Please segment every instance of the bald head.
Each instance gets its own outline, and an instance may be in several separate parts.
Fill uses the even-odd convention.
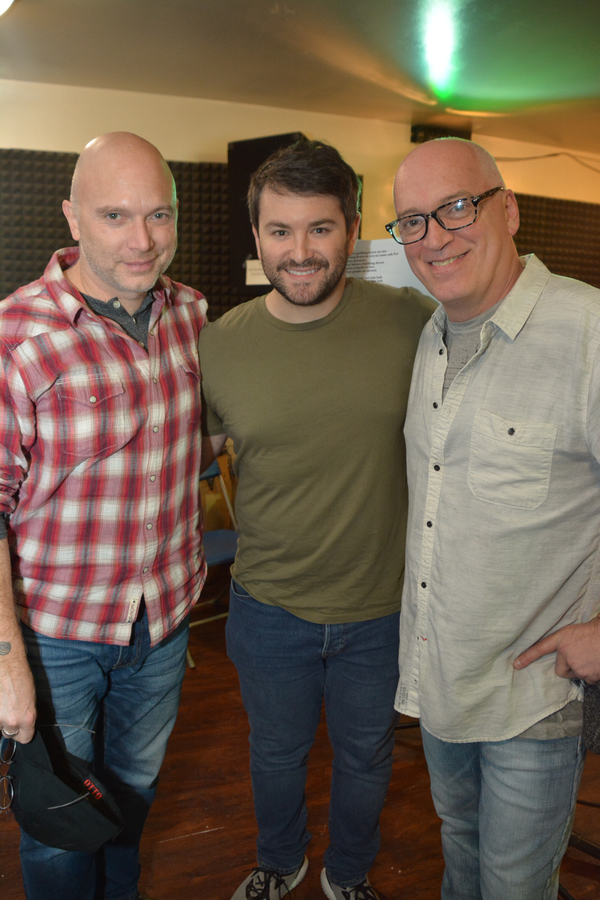
[[[473,175],[481,178],[482,183],[488,183],[493,187],[497,185],[506,186],[493,156],[482,147],[474,142],[458,138],[443,138],[420,144],[405,157],[398,170],[394,184],[394,197],[401,194],[403,184],[413,178],[425,167],[443,171],[446,178],[450,177],[453,170],[468,167]]]
[[[138,308],[172,260],[176,247],[177,200],[173,176],[167,164],[157,149],[141,137],[125,132],[116,132],[104,135],[90,142],[81,153],[74,172],[70,200],[63,201],[63,210],[68,221],[73,238],[79,242],[80,253],[78,262],[67,271],[67,278],[82,292],[105,302],[116,297],[130,313]]]
[[[85,190],[90,181],[101,176],[112,175],[114,171],[132,166],[136,171],[143,169],[155,170],[159,177],[164,177],[171,187],[173,205],[176,201],[176,189],[172,174],[166,162],[156,147],[143,138],[128,132],[111,132],[96,138],[88,143],[78,158],[72,178],[70,200],[77,205],[81,192]]]
[[[450,138],[432,141],[419,145],[404,159],[397,172],[394,184],[394,201],[398,219],[418,214],[426,216],[427,230],[422,240],[405,245],[406,257],[413,271],[431,294],[443,304],[450,319],[457,321],[465,321],[478,315],[505,297],[520,275],[522,270],[513,238],[519,223],[518,209],[514,193],[506,188],[493,157],[480,146],[470,141]],[[429,214],[459,199],[478,198],[495,188],[499,190],[476,202],[476,219],[466,226],[448,230]]]

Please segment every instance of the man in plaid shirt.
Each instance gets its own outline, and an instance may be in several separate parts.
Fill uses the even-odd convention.
[[[52,849],[22,834],[21,857],[27,900],[92,900],[101,882],[106,900],[136,900],[138,893],[138,846],[177,709],[185,664],[188,612],[199,596],[205,576],[198,505],[198,478],[200,465],[198,336],[205,321],[206,302],[202,295],[163,276],[176,250],[177,201],[171,172],[156,148],[133,134],[115,133],[98,138],[86,146],[75,168],[71,196],[62,206],[78,248],[61,249],[52,258],[42,277],[0,303],[0,354],[3,370],[0,393],[0,721],[3,734],[26,744],[33,737],[35,721],[44,739],[92,764],[119,804],[126,823],[122,833],[103,847],[103,856]]]

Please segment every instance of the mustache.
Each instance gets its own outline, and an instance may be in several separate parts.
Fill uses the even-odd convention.
[[[278,266],[278,270],[281,271],[291,268],[296,269],[311,269],[318,268],[329,269],[329,263],[323,259],[313,257],[300,263],[298,263],[291,258],[282,262]]]

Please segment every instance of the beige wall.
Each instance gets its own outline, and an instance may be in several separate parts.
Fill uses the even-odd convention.
[[[554,158],[529,160],[498,162],[500,170],[507,185],[517,192],[587,202],[600,203],[600,171],[595,172],[565,154]],[[557,153],[555,147],[526,143],[474,134],[473,139],[477,141],[499,160],[503,158],[522,158]],[[600,170],[600,156],[571,151],[572,154]]]
[[[390,196],[393,176],[398,163],[411,148],[409,126],[374,120],[244,104],[120,91],[0,80],[0,147],[68,152],[78,152],[94,136],[110,130],[131,130],[156,143],[167,159],[212,162],[226,162],[228,142],[290,131],[303,131],[308,137],[324,139],[336,146],[348,161],[365,179],[363,238],[384,238],[383,224],[395,216]],[[501,163],[500,168],[508,185],[521,192],[600,203],[600,176],[564,156],[546,160]],[[554,152],[554,148],[474,135],[494,156],[521,157]],[[600,169],[600,157],[587,156],[589,160]]]

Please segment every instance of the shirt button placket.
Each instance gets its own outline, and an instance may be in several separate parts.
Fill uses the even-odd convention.
[[[162,455],[160,447],[165,438],[165,430],[160,410],[164,416],[164,404],[159,400],[155,408],[154,423],[150,427],[151,439],[151,447],[149,463],[153,474],[148,475],[147,510],[147,515],[151,516],[158,515],[157,505],[160,491],[160,484],[157,473]],[[156,396],[159,377],[160,361],[156,354],[156,325],[148,333],[148,347],[150,359],[150,386],[151,394]],[[155,558],[156,548],[155,521],[147,521],[145,526],[147,535],[147,550],[142,571],[142,576],[150,574]]]

